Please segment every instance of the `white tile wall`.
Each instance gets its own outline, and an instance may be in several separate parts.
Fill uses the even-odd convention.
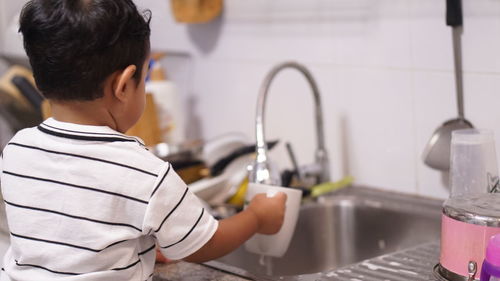
[[[258,1],[233,0],[225,2],[225,10],[221,19],[203,26],[172,24],[163,29],[167,39],[169,32],[179,37],[178,43],[156,38],[156,47],[167,50],[181,48],[193,54],[195,63],[192,95],[196,97],[204,136],[211,137],[229,131],[239,130],[253,137],[253,122],[257,92],[265,74],[275,63],[292,59],[301,62],[310,68],[316,78],[323,96],[326,134],[332,165],[332,174],[335,180],[347,174],[353,175],[358,183],[425,196],[444,198],[448,195],[447,175],[428,168],[422,162],[421,155],[425,145],[435,129],[445,121],[456,116],[456,109],[451,38],[451,29],[444,24],[445,1],[426,0],[376,1],[317,0],[311,1],[296,0]],[[463,36],[463,50],[466,114],[476,127],[495,129],[500,144],[500,114],[496,106],[500,104],[500,78],[499,63],[500,37],[494,37],[500,30],[500,2],[492,0],[464,0],[465,26]],[[291,141],[301,163],[311,162],[315,144],[312,123],[312,105],[305,82],[294,71],[286,71],[275,80],[268,103],[267,128],[268,137]],[[281,165],[289,165],[284,149],[280,148],[274,153]]]
[[[200,121],[192,128],[193,134],[209,138],[231,131],[242,132],[253,138],[255,107],[258,90],[265,75],[274,64],[287,60],[296,60],[306,65],[314,75],[322,93],[327,143],[330,154],[333,178],[338,179],[347,174],[353,175],[358,183],[398,191],[441,198],[447,197],[447,175],[430,169],[423,164],[421,157],[423,148],[435,129],[446,120],[456,116],[451,31],[444,21],[445,1],[431,0],[253,0],[225,0],[225,9],[221,18],[204,25],[177,24],[170,13],[169,0],[136,0],[139,6],[153,10],[152,49],[168,51],[171,57],[164,62],[174,80],[180,84],[185,105],[189,110],[188,119]],[[464,13],[463,54],[466,116],[478,127],[493,129],[497,136],[497,148],[500,144],[500,36],[500,0],[463,0]],[[267,134],[269,139],[278,138],[283,142],[291,141],[301,164],[312,161],[315,144],[313,121],[312,100],[303,78],[294,71],[288,70],[279,75],[272,87],[267,109]],[[272,154],[282,167],[290,164],[282,145]]]
[[[347,72],[348,78],[344,82],[350,99],[346,101],[346,112],[348,124],[347,128],[351,136],[352,153],[348,155],[351,159],[351,173],[357,178],[359,183],[414,193],[416,192],[415,177],[415,146],[412,95],[404,93],[411,93],[411,75],[409,71],[375,69],[365,70],[355,70]]]
[[[24,53],[22,43],[22,38],[18,32],[18,28],[17,24],[20,11],[26,1],[14,1],[0,0],[0,51],[4,54],[14,57],[18,59],[24,57]]]
[[[441,173],[428,167],[423,163],[422,154],[424,148],[435,130],[439,127],[446,121],[457,117],[457,108],[455,96],[454,79],[453,73],[441,71],[425,71],[415,70],[413,73],[413,93],[414,97],[413,102],[414,110],[415,130],[412,135],[415,139],[415,155],[417,175],[416,182],[418,193],[422,195],[444,197],[448,195],[448,190],[442,179],[443,175],[446,179],[447,175]]]

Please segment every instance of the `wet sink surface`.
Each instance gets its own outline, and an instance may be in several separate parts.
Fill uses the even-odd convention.
[[[316,202],[305,203],[301,208],[296,230],[287,253],[281,258],[272,258],[263,265],[260,256],[248,252],[242,247],[230,254],[214,262],[208,264],[222,269],[245,276],[289,276],[314,273],[338,268],[367,259],[415,246],[427,242],[439,240],[440,232],[440,218],[442,201],[400,194],[363,187],[349,187],[322,198]]]

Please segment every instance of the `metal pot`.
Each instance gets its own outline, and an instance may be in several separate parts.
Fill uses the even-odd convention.
[[[500,234],[500,207],[497,202],[500,202],[500,194],[481,194],[479,195],[458,197],[449,199],[443,205],[441,240],[441,247],[440,264],[436,266],[435,272],[439,280],[479,280],[482,263],[485,257],[485,250],[490,237],[496,234]]]

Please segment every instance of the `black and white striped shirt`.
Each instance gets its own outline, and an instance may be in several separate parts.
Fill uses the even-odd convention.
[[[155,244],[159,245],[164,255],[172,259],[181,259],[193,253],[204,245],[212,236],[217,228],[217,221],[203,209],[202,204],[173,170],[170,164],[162,161],[146,150],[140,139],[123,135],[107,127],[82,125],[60,122],[50,118],[37,127],[19,131],[4,149],[1,178],[3,199],[5,203],[11,241],[11,245],[4,258],[4,265],[0,274],[0,281],[21,280],[70,280],[74,281],[87,280],[97,281],[122,280],[151,280],[155,258]]]

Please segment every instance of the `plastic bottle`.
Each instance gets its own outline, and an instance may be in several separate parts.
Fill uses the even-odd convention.
[[[485,260],[483,261],[480,279],[480,281],[500,281],[500,233],[491,237],[488,244],[486,251]]]
[[[183,113],[177,86],[172,81],[167,80],[159,62],[153,59],[150,63],[151,73],[147,79],[146,84],[146,92],[151,93],[154,97],[158,113],[159,125],[163,142],[170,144],[179,144],[185,140]]]

